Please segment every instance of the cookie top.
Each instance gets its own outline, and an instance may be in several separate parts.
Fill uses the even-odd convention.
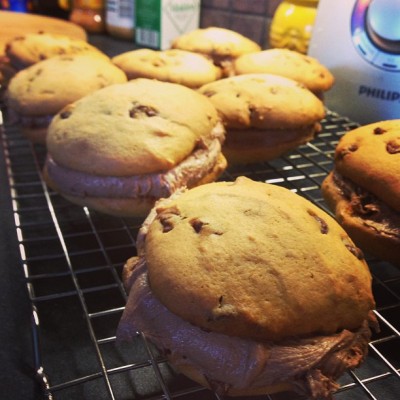
[[[54,160],[62,166],[92,174],[110,176],[127,176],[168,170],[186,158],[202,141],[214,138],[214,128],[221,125],[216,109],[207,98],[187,87],[177,84],[141,78],[122,84],[116,84],[97,91],[66,107],[55,117],[50,125],[47,140],[47,147]]]
[[[155,218],[142,228],[143,240],[138,242],[142,247],[148,270],[149,283],[153,292],[168,309],[185,320],[204,329],[229,335],[266,340],[281,340],[285,338],[321,334],[330,334],[344,328],[351,329],[359,327],[374,305],[371,289],[371,275],[360,251],[334,219],[307,200],[284,188],[240,177],[234,182],[220,182],[204,185],[158,203],[155,208]]]
[[[173,41],[171,47],[174,48],[210,55],[212,57],[230,57],[235,58],[243,54],[260,51],[261,47],[255,42],[237,32],[228,29],[216,27],[209,27],[194,30],[180,36]]]
[[[177,49],[171,49],[162,51],[147,49],[137,49],[116,56],[112,58],[112,62],[124,71],[127,75],[129,80],[140,77],[170,82],[177,83],[193,88],[197,88],[205,84],[220,79],[222,74],[221,69],[214,65],[210,59],[200,54]]]
[[[324,105],[315,95],[298,82],[284,77],[270,74],[246,74],[222,79],[202,86],[199,91],[210,99],[221,115],[226,128],[239,129],[255,128],[260,129],[291,129],[310,125],[322,119],[325,114]]]
[[[7,100],[9,107],[16,112],[25,116],[33,116],[52,115],[60,111],[63,107],[93,91],[115,83],[122,83],[127,81],[125,73],[113,64],[109,59],[87,53],[55,56],[51,58],[37,63],[18,72],[11,80],[8,87]]]
[[[234,73],[238,75],[253,73],[265,73],[274,74],[287,77],[302,83],[310,90],[314,92],[325,91],[331,88],[334,82],[334,78],[330,71],[315,58],[287,49],[269,49],[254,53],[245,54],[237,58],[233,63]]]
[[[369,124],[355,129],[345,134],[340,140],[336,148],[335,155],[335,168],[342,175],[373,194],[395,210],[400,211],[400,119],[398,120],[390,120]]]
[[[57,55],[70,54],[77,54],[89,52],[95,52],[97,55],[107,56],[98,49],[85,41],[60,34],[54,34],[43,32],[31,33],[21,36],[16,37],[7,43],[5,49],[5,55],[10,58],[10,62],[17,70],[22,69],[41,61]]]

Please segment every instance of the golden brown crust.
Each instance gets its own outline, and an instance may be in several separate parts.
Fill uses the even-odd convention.
[[[198,90],[210,99],[220,114],[227,131],[226,140],[222,149],[230,164],[257,162],[272,160],[312,139],[320,129],[320,121],[325,115],[323,103],[312,93],[301,84],[288,78],[270,74],[249,74],[222,79],[203,86]]]
[[[178,84],[140,78],[118,85],[113,85],[95,92],[61,111],[51,122],[47,139],[47,146],[54,160],[60,165],[91,174],[109,176],[129,176],[169,170],[187,157],[201,140],[210,140],[213,136],[213,129],[220,123],[217,112],[211,103],[203,96],[193,90]]]
[[[103,52],[85,41],[60,34],[54,34],[43,32],[38,33],[31,33],[17,37],[11,40],[6,44],[5,51],[6,56],[10,58],[10,63],[17,69],[22,69],[39,62],[57,55],[76,54],[91,52],[107,57]]]
[[[234,73],[238,75],[253,73],[269,73],[287,77],[303,84],[310,90],[315,93],[323,92],[329,90],[334,85],[334,78],[331,72],[315,58],[287,49],[268,49],[263,51],[242,55],[233,62]]]
[[[307,126],[321,120],[325,114],[323,103],[318,98],[302,85],[290,79],[270,74],[247,74],[223,79],[202,86],[199,91],[210,99],[222,117],[224,124],[227,128],[240,129],[254,128],[259,129],[292,129]]]
[[[266,340],[281,340],[285,338],[322,333],[332,333],[344,328],[350,329],[358,327],[373,307],[374,303],[371,291],[371,276],[361,253],[334,219],[306,200],[283,188],[254,181],[242,177],[233,182],[220,182],[201,186],[158,206],[156,219],[149,227],[145,243],[149,281],[152,291],[169,310],[183,319],[204,329],[229,335]]]
[[[261,50],[260,46],[255,42],[239,33],[228,29],[216,27],[209,27],[194,30],[180,36],[174,40],[171,46],[172,48],[179,49],[206,54],[212,57],[216,56],[219,57],[226,56],[233,57],[237,57],[244,54]]]
[[[395,210],[400,211],[400,120],[389,120],[366,125],[346,133],[341,139],[336,147],[335,156],[335,168],[342,175],[373,194]]]
[[[63,189],[55,184],[48,175],[45,167],[43,174],[45,180],[48,186],[62,195],[66,199],[75,204],[82,206],[110,215],[121,217],[135,217],[142,218],[146,216],[152,208],[158,199],[150,197],[114,198],[96,197],[84,196],[86,197],[73,196],[63,193]],[[196,183],[196,186],[215,181],[222,173],[226,168],[227,164],[224,156],[221,153],[215,166],[209,173]]]
[[[377,257],[382,260],[386,260],[400,266],[400,237],[393,234],[387,227],[389,220],[377,221],[372,220],[373,216],[367,214],[361,213],[355,205],[353,199],[345,194],[343,190],[336,182],[334,178],[334,172],[330,172],[322,183],[321,189],[325,200],[328,206],[334,213],[337,220],[346,231],[355,243],[366,252]],[[390,214],[386,217],[390,220]],[[394,220],[394,210],[392,215]],[[400,215],[396,217],[399,219]]]
[[[205,84],[221,78],[222,74],[221,69],[214,65],[212,61],[207,57],[203,55],[187,51],[176,49],[170,49],[162,51],[147,49],[138,49],[123,53],[112,58],[112,62],[124,71],[127,75],[128,79],[142,78],[157,79],[163,81],[176,83],[193,88],[197,88]]]
[[[215,65],[221,68],[223,76],[230,76],[233,74],[232,65],[232,61],[241,55],[262,50],[259,44],[244,36],[234,31],[228,29],[216,27],[209,27],[194,30],[182,35],[174,40],[170,46],[174,49],[179,49],[189,51],[206,55],[212,59]]]
[[[106,58],[91,54],[78,54],[55,56],[49,59],[37,63],[17,73],[9,83],[7,98],[8,106],[16,112],[25,116],[31,116],[54,115],[68,104],[96,90],[115,83],[122,83],[127,81],[125,73],[113,64]]]

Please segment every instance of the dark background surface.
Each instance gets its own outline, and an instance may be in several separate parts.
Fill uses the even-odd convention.
[[[4,152],[1,144],[0,161],[0,218],[1,222],[0,231],[0,371],[0,399],[35,399],[34,392],[35,385],[32,378],[34,375],[32,359],[32,352],[30,328],[31,309],[21,264],[19,258],[18,246],[11,205],[10,192],[4,164]]]

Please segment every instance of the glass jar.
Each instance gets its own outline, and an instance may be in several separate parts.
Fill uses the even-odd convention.
[[[304,0],[296,1],[292,1],[282,1],[278,7],[273,17],[270,28],[269,35],[269,43],[272,48],[286,48],[306,54],[311,36],[316,14],[318,4],[318,0]]]

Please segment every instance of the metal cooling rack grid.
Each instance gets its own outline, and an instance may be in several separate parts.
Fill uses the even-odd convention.
[[[211,400],[219,397],[181,376],[177,376],[149,343],[139,336],[133,345],[115,343],[115,331],[126,300],[120,277],[122,267],[127,258],[135,254],[135,238],[141,221],[108,217],[71,204],[47,189],[41,177],[41,170],[45,154],[43,147],[29,144],[16,128],[6,125],[2,136],[22,265],[32,305],[32,330],[36,375],[45,399],[172,399]],[[373,337],[368,358],[361,368],[344,376],[340,381],[342,387],[334,396],[335,400],[377,399],[382,400],[398,399],[400,391],[399,369],[400,365],[400,270],[387,263],[368,259],[374,278],[374,291],[377,302],[377,313],[381,326],[381,332]],[[323,131],[312,143],[302,146],[285,157],[264,164],[230,168],[221,179],[232,180],[243,174],[253,179],[281,185],[299,193],[326,210],[320,191],[320,184],[331,168],[334,148],[341,135],[357,125],[347,119],[329,112],[323,123]],[[252,399],[287,400],[287,395],[258,396]]]

